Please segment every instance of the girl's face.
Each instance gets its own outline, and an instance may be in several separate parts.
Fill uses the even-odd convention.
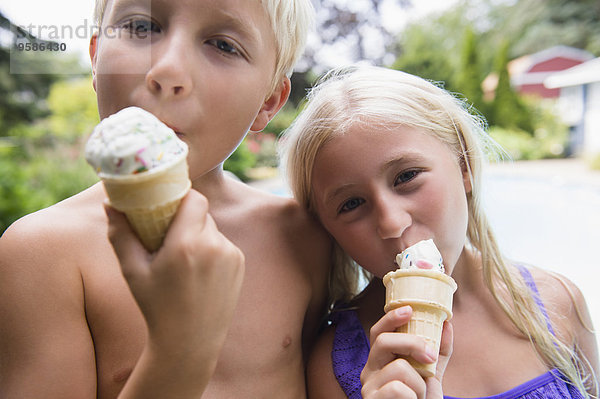
[[[422,130],[404,127],[388,131],[379,131],[360,125],[355,125],[344,135],[333,138],[319,150],[315,160],[312,185],[316,211],[322,223],[346,252],[360,265],[378,277],[382,277],[388,272],[397,268],[394,262],[396,254],[421,240],[432,238],[442,254],[447,273],[451,273],[465,245],[468,216],[466,193],[471,189],[468,176],[449,147],[430,134]]]

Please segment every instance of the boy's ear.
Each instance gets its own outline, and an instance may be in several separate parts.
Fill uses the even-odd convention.
[[[265,100],[254,121],[249,130],[253,132],[261,132],[287,101],[291,90],[291,83],[289,77],[285,77],[278,85],[271,95]]]
[[[89,53],[91,62],[92,70],[92,74],[93,82],[92,80],[94,90],[96,90],[96,71],[97,53],[98,37],[98,33],[94,33],[91,38],[90,40],[89,49]]]

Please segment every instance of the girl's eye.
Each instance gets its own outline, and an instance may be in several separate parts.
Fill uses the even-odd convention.
[[[351,211],[355,209],[361,205],[365,202],[363,199],[359,198],[351,198],[342,204],[341,209],[340,207],[339,213],[342,213]]]
[[[397,185],[410,182],[411,181],[416,177],[417,177],[420,172],[419,170],[408,170],[400,173],[396,178],[394,185]]]
[[[231,44],[227,41],[222,39],[213,39],[211,42],[212,46],[213,45],[219,50],[224,53],[233,55],[237,55],[239,53],[236,47]]]
[[[132,36],[134,35],[141,38],[147,37],[150,33],[160,33],[161,29],[157,24],[150,20],[130,20],[123,26],[129,30]]]

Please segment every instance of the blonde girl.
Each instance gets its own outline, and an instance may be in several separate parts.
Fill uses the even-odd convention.
[[[586,305],[580,291],[565,278],[537,268],[515,264],[503,258],[481,205],[481,175],[487,150],[495,148],[487,136],[481,119],[471,114],[463,102],[436,85],[412,75],[383,68],[362,66],[336,70],[326,75],[309,94],[306,107],[283,137],[281,152],[289,183],[295,198],[321,221],[337,243],[335,266],[330,276],[331,324],[324,330],[309,362],[308,383],[310,398],[362,397],[360,391],[366,397],[430,396],[441,392],[458,397],[484,397],[503,393],[501,397],[579,397],[597,394],[598,351]],[[383,315],[384,289],[380,280],[384,274],[396,267],[393,263],[395,254],[423,239],[433,238],[443,256],[446,270],[458,283],[451,329],[445,328],[441,354],[431,353],[422,340],[392,332],[410,316],[410,308]],[[440,356],[442,368],[436,377],[424,382],[398,354],[410,355],[422,361]],[[361,294],[356,293],[361,267],[373,277]]]

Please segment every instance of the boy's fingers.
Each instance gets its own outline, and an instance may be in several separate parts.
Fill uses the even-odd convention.
[[[131,228],[125,215],[111,207],[110,205],[105,203],[104,207],[108,220],[108,237],[118,258],[124,277],[129,281],[132,276],[141,272],[143,263],[139,260],[149,255]]]
[[[169,240],[169,237],[185,237],[189,234],[196,235],[204,228],[207,221],[208,209],[208,200],[203,195],[192,189],[188,193],[182,200],[176,213],[169,227],[165,240]],[[194,231],[189,230],[194,228]]]

